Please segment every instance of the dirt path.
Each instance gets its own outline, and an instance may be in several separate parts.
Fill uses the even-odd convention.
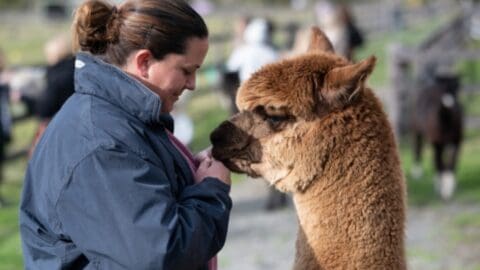
[[[232,196],[234,203],[226,245],[219,255],[219,270],[289,270],[292,266],[297,225],[294,209],[292,205],[283,210],[272,212],[264,212],[263,207],[267,189],[263,182],[251,180],[245,180],[233,185]],[[469,213],[480,214],[480,205],[460,205],[453,203],[449,204],[419,208],[409,207],[407,229],[407,252],[409,269],[420,270],[480,269],[480,227],[473,227],[469,225],[468,219]]]

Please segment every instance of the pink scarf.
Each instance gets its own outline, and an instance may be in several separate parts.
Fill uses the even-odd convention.
[[[195,175],[196,170],[199,164],[198,163],[194,158],[192,154],[187,147],[176,138],[171,132],[167,130],[167,133],[169,138],[172,143],[179,151],[184,157],[186,160],[191,170],[193,175]],[[216,255],[208,261],[208,269],[211,270],[217,270],[218,268],[217,257]]]

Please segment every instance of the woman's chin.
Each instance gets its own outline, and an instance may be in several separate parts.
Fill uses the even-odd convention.
[[[171,113],[173,109],[173,105],[166,103],[162,103],[161,108],[161,112],[164,113]]]

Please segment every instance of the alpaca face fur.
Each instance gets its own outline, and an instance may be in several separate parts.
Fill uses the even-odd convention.
[[[305,54],[268,65],[253,74],[251,78],[240,86],[236,100],[240,112],[221,124],[211,133],[212,155],[233,171],[264,179],[281,191],[292,193],[299,222],[294,269],[405,269],[404,242],[405,200],[405,186],[393,133],[390,125],[379,101],[365,83],[375,64],[374,56],[354,64],[334,53],[330,42],[318,28],[313,26],[309,50]]]

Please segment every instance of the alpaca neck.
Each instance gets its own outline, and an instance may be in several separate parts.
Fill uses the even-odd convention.
[[[325,200],[329,194],[336,194],[329,191],[327,187],[323,187],[318,184],[309,188],[307,192],[299,194],[294,194],[293,198],[299,221],[299,231],[296,245],[297,253],[295,265],[295,269],[334,269],[336,268],[343,269],[336,266],[348,265],[348,253],[341,247],[353,248],[348,244],[348,233],[339,231],[347,222],[342,215],[341,212],[345,210],[342,206],[334,206],[334,201],[330,200]],[[335,256],[335,260],[327,259]],[[347,264],[338,264],[343,261]],[[340,255],[346,257],[344,258],[339,257],[339,253]]]
[[[365,192],[359,184],[349,180],[350,185],[342,185],[341,179],[334,185],[328,185],[326,181],[319,180],[304,193],[294,194],[294,201],[299,221],[299,230],[297,242],[297,254],[295,264],[295,269],[372,269],[379,266],[384,266],[388,269],[404,269],[403,246],[403,219],[401,207],[397,209],[391,209],[387,206],[378,210],[370,198],[360,197]]]

